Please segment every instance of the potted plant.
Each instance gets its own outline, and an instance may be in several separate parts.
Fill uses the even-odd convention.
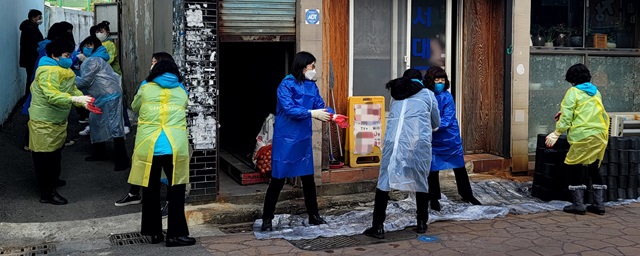
[[[547,47],[552,47],[554,46],[555,34],[555,28],[552,26],[551,26],[544,31],[545,42],[544,46]]]
[[[583,33],[582,28],[576,28],[578,27],[574,28],[570,28],[570,30],[569,45],[572,47],[583,47],[583,39],[582,35]]]
[[[533,26],[531,30],[532,34],[532,42],[533,46],[544,46],[545,42],[545,38],[542,35],[543,31],[544,33],[544,28],[541,26],[537,24]]]

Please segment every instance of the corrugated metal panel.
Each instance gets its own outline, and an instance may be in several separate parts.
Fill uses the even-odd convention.
[[[296,0],[221,0],[220,4],[219,28],[221,35],[240,35],[244,36],[265,35],[295,35],[295,6]]]

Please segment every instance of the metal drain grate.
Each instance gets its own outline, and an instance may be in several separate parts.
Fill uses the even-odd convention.
[[[233,234],[251,232],[253,231],[253,222],[249,223],[243,223],[224,225],[218,226],[219,230],[227,234]]]
[[[149,239],[145,236],[141,235],[139,232],[131,232],[133,233],[114,234],[109,236],[109,240],[110,240],[112,246],[119,246],[130,245],[139,244],[150,243]]]
[[[385,243],[404,240],[415,239],[418,235],[411,229],[409,230],[404,230],[385,233],[385,239],[379,239],[368,237],[364,235],[328,237],[330,238],[321,237],[316,239],[302,240],[290,240],[288,242],[300,249],[305,250],[316,251],[358,246],[363,246],[372,244]]]
[[[57,250],[55,244],[48,243],[50,244],[42,244],[33,246],[15,247],[0,247],[0,255],[5,256],[5,255],[10,256],[27,256],[44,255],[48,255],[53,253]]]

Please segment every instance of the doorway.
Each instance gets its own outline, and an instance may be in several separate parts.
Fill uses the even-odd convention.
[[[220,193],[241,193],[243,189],[242,175],[248,174],[259,178],[259,172],[251,173],[254,168],[251,158],[256,144],[256,137],[268,115],[275,114],[276,104],[276,91],[281,81],[289,72],[289,67],[295,53],[295,42],[220,42],[219,69],[220,93],[219,102],[220,138],[221,164],[228,164],[220,173],[221,178]],[[255,183],[264,183],[269,179],[254,179]],[[229,190],[233,187],[233,192]],[[247,190],[255,190],[251,188]]]

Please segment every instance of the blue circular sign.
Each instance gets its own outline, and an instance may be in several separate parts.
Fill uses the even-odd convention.
[[[319,15],[319,10],[315,9],[310,9],[306,11],[306,23],[309,24],[318,24],[320,16]]]

